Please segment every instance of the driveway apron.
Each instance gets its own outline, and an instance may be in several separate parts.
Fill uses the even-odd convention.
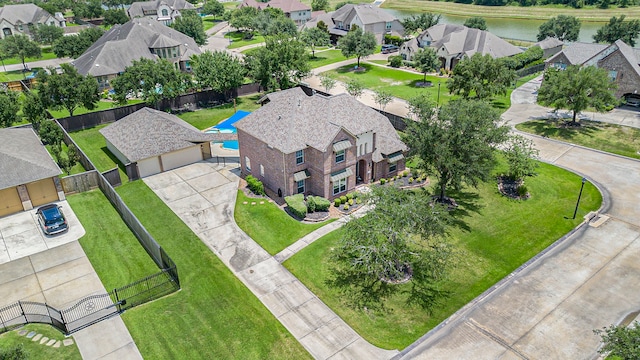
[[[238,163],[224,165],[209,161],[203,161],[198,163],[148,177],[144,181],[192,230],[255,295],[309,352],[315,359],[390,359],[399,352],[380,349],[368,343],[352,329],[285,268],[236,225],[233,216],[239,180]]]

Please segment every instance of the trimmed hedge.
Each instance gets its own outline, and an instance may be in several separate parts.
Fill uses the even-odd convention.
[[[265,195],[264,187],[263,183],[251,175],[247,175],[245,179],[249,188],[254,194],[259,195]]]
[[[297,194],[295,195],[285,197],[285,201],[290,210],[292,214],[301,219],[305,219],[307,212],[307,207],[304,201],[304,194]]]
[[[315,196],[308,196],[307,199],[307,208],[309,212],[318,211],[328,211],[329,208],[331,204],[331,202],[327,199],[323,197]],[[310,210],[313,206],[314,210]]]

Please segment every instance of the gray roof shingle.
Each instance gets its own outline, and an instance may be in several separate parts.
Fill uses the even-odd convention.
[[[133,162],[151,157],[186,148],[198,143],[213,141],[215,136],[201,132],[191,125],[174,115],[145,107],[98,131],[129,160]]]
[[[570,65],[574,65],[583,64],[583,63],[609,46],[608,44],[588,43],[578,42],[574,42],[555,55],[546,60],[546,62],[553,63],[555,58],[561,56],[561,54],[565,54],[564,55],[570,63]]]
[[[124,71],[126,67],[131,65],[133,61],[141,58],[150,59],[157,59],[157,56],[151,53],[151,48],[170,47],[179,45],[181,55],[187,53],[200,54],[200,49],[192,38],[177,31],[159,22],[146,18],[137,18],[121,25],[115,25],[101,37],[79,57],[72,62],[80,74],[98,76],[117,74]]]
[[[385,22],[392,22],[398,18],[378,7],[370,4],[346,4],[334,12],[332,16],[333,20],[336,21],[348,22],[357,15],[358,17],[364,25]]]
[[[51,16],[49,13],[34,4],[28,3],[30,4],[22,4],[6,5],[0,8],[0,19],[5,19],[12,24],[16,24],[19,22],[25,24],[33,24],[42,23]]]
[[[444,24],[438,24],[424,31],[428,33],[433,41],[431,47],[438,48],[444,46],[449,54],[458,54],[470,57],[477,53],[484,55],[488,54],[494,58],[499,58],[511,56],[522,52],[522,50],[491,33],[490,32],[458,25]]]
[[[143,17],[145,12],[153,11],[158,9],[159,5],[163,3],[169,6],[172,10],[195,9],[195,8],[192,4],[185,0],[154,0],[156,1],[151,1],[133,2],[127,11],[130,18]]]
[[[244,131],[286,154],[308,147],[312,147],[321,151],[327,151],[338,132],[343,129],[355,136],[372,131],[376,134],[377,149],[374,153],[374,161],[380,161],[383,154],[387,155],[399,151],[404,151],[408,148],[400,139],[397,133],[387,118],[379,113],[346,94],[342,94],[326,97],[318,94],[308,97],[301,88],[294,88],[288,90],[272,93],[265,96],[271,101],[234,124],[238,130]]]
[[[62,172],[47,151],[31,128],[6,128],[0,130],[0,189],[3,189],[35,181],[60,175]]]

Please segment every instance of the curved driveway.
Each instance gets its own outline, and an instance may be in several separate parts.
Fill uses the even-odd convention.
[[[424,336],[396,357],[409,359],[519,359],[589,359],[598,357],[599,338],[591,330],[621,322],[628,315],[640,309],[640,221],[638,217],[640,210],[640,162],[634,160],[530,135],[536,144],[542,160],[568,169],[585,176],[601,188],[605,200],[599,216],[559,241],[554,247],[520,271],[510,275],[488,293],[468,305],[455,314],[442,325]],[[512,107],[502,116],[511,125],[546,115],[548,110],[534,104],[538,81],[531,82],[512,93]],[[635,113],[615,110],[613,114],[589,114],[597,120],[616,122],[621,118],[637,122]]]

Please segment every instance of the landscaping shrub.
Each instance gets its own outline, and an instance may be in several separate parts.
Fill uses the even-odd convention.
[[[323,197],[315,196],[314,195],[313,200],[315,204],[316,211],[328,211],[329,208],[331,203],[328,199],[327,199]]]
[[[380,184],[383,185],[386,183],[386,179],[382,178],[381,180],[380,178]]]
[[[304,194],[297,194],[295,195],[285,197],[285,201],[288,207],[292,214],[301,219],[305,218],[307,211],[307,207],[304,201]]]
[[[353,199],[349,199],[348,201],[348,205],[352,206],[354,204],[354,200]]]
[[[525,197],[527,195],[528,191],[527,187],[523,185],[521,185],[517,188],[518,194],[521,197]]]
[[[308,196],[306,202],[307,210],[310,214],[311,213],[316,211],[316,204],[313,196]]]
[[[391,67],[398,68],[403,65],[402,64],[403,60],[401,56],[390,56],[388,59]]]
[[[403,65],[408,67],[415,68],[416,66],[415,67],[415,62],[406,60],[403,60],[402,63]]]
[[[402,174],[403,177],[407,177],[409,174],[409,172],[408,171],[404,171]]]
[[[349,211],[349,205],[347,204],[345,204],[343,208],[343,210],[347,211],[348,209]]]
[[[248,175],[245,179],[249,188],[254,194],[259,195],[265,195],[264,187],[263,183],[251,175]]]
[[[346,196],[348,200],[353,199],[354,195],[353,193],[348,193]]]
[[[538,46],[534,46],[527,49],[527,50],[519,54],[517,54],[511,57],[506,57],[501,59],[508,68],[515,70],[521,69],[525,67],[530,66],[535,62],[542,59],[543,55],[543,50]]]
[[[408,179],[408,183],[411,184],[413,183],[414,179],[415,178],[411,177]]]
[[[335,207],[339,207],[342,203],[340,198],[336,198],[334,201],[334,205]]]
[[[347,196],[343,195],[339,197],[341,198],[340,199],[342,203],[346,203],[348,199]]]
[[[401,37],[397,36],[391,35],[386,34],[384,37],[384,43],[387,44],[392,44],[400,47],[404,42],[404,41]]]

